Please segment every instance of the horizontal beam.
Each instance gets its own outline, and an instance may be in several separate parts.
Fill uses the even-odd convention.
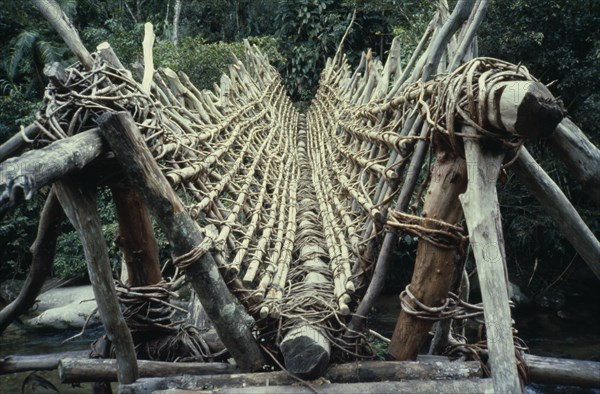
[[[62,140],[57,141],[41,149],[27,151],[20,156],[9,159],[0,164],[0,215],[22,202],[29,199],[42,187],[50,184],[70,173],[80,170],[99,156],[104,152],[105,146],[97,128],[95,128]]]

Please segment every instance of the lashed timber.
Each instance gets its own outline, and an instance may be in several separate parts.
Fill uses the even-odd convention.
[[[509,304],[508,286],[501,220],[496,189],[496,182],[505,156],[504,152],[485,151],[477,140],[465,138],[465,159],[467,163],[468,184],[466,192],[460,196],[469,234],[469,239],[475,258],[484,308],[484,312],[494,391],[500,393],[517,393],[523,391],[517,370],[515,351],[513,341],[512,321]],[[476,129],[464,125],[464,132],[471,135],[476,135]]]
[[[451,16],[444,1],[402,75],[394,51],[385,66],[369,52],[363,55],[360,66],[352,73],[340,50],[326,66],[319,91],[306,115],[306,133],[298,132],[298,114],[285,94],[279,78],[264,56],[248,45],[245,64],[236,59],[214,92],[199,92],[184,74],[167,69],[153,70],[150,28],[145,40],[146,76],[141,84],[133,80],[108,45],[100,45],[97,53],[88,54],[64,14],[56,7],[52,23],[82,63],[53,73],[38,126],[41,138],[73,140],[72,135],[96,126],[98,112],[125,111],[131,113],[139,131],[137,146],[146,152],[145,162],[162,165],[153,169],[160,185],[152,178],[149,184],[162,196],[154,212],[172,214],[167,233],[174,238],[179,230],[193,241],[175,247],[178,264],[186,252],[193,252],[185,262],[187,274],[199,283],[201,278],[219,275],[213,261],[249,313],[257,317],[256,331],[269,350],[283,351],[301,329],[313,332],[300,338],[317,337],[323,351],[328,344],[339,351],[319,353],[331,361],[354,359],[372,355],[365,341],[363,326],[367,313],[380,288],[398,231],[398,214],[422,211],[422,195],[431,183],[424,166],[429,141],[443,133],[450,143],[449,153],[461,155],[463,134],[455,126],[461,123],[475,127],[481,135],[499,139],[504,150],[520,145],[522,135],[546,136],[564,114],[555,100],[523,67],[484,57],[467,61],[473,50],[473,38],[489,1],[459,1]],[[230,340],[227,346],[239,363],[239,344],[249,340],[244,369],[257,369],[260,357],[245,313],[232,310],[243,333],[238,341]],[[303,345],[284,358],[302,360]],[[186,207],[177,200],[174,191],[187,195]],[[315,246],[314,258],[308,258],[304,246]],[[55,2],[36,0],[37,6],[56,6]],[[218,282],[214,291],[227,293],[224,284]],[[574,165],[583,180],[586,176],[580,164]],[[301,149],[308,153],[306,160],[297,160]],[[569,152],[569,161],[586,155]],[[228,307],[230,299],[221,299],[221,306]],[[144,186],[138,176],[138,193]],[[575,140],[580,150],[586,143]],[[41,11],[50,19],[47,7]],[[298,205],[310,207],[304,213]],[[348,326],[349,335],[341,336]]]
[[[118,365],[118,381],[127,384],[136,380],[138,376],[137,363],[132,336],[123,317],[116,295],[106,243],[103,236],[97,210],[95,198],[95,183],[87,184],[65,177],[54,184],[54,189],[66,215],[76,229],[82,242],[87,264],[89,277],[91,282],[100,317],[108,337],[114,347]]]
[[[104,144],[97,129],[84,132],[70,138],[57,141],[41,149],[28,151],[20,156],[12,158],[0,163],[0,214],[20,203],[31,198],[41,187],[48,185],[69,174],[82,169],[101,155],[104,150]]]
[[[417,256],[410,286],[410,290],[416,299],[430,307],[438,307],[444,304],[454,275],[457,260],[461,257],[461,242],[456,240],[447,240],[443,245],[435,244],[428,240],[421,239],[417,248]],[[461,157],[441,146],[437,146],[436,162],[432,172],[432,180],[426,195],[423,210],[422,217],[436,220],[455,225],[461,221],[463,216],[458,196],[466,190],[467,182],[466,163]],[[402,310],[399,318],[388,350],[390,354],[399,360],[415,359],[420,348],[426,339],[434,321],[421,319]],[[425,226],[437,230],[448,230],[438,224],[426,221]]]
[[[191,219],[177,196],[172,190],[146,146],[130,113],[107,113],[98,120],[103,134],[122,166],[129,180],[151,209],[173,247],[177,256],[185,255],[199,246],[204,238],[197,224]],[[210,254],[205,254],[196,259],[184,270],[223,342],[243,371],[254,371],[260,369],[265,363],[251,330],[254,322],[234,299],[227,289],[214,260]]]

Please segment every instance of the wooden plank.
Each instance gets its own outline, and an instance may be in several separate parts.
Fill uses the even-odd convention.
[[[525,147],[521,147],[518,158],[511,167],[519,180],[525,185],[546,211],[553,219],[558,228],[587,264],[595,275],[600,279],[600,243],[561,190],[529,153]]]
[[[191,219],[180,200],[167,181],[147,147],[130,113],[126,112],[106,113],[99,117],[98,122],[105,137],[123,168],[132,185],[144,199],[156,218],[173,247],[176,256],[182,256],[196,249],[202,242],[204,238],[197,223]],[[204,253],[200,257],[194,258],[186,268],[185,272],[224,344],[243,371],[252,371],[260,369],[265,364],[262,354],[252,333],[253,320],[231,295],[210,253]]]
[[[82,242],[90,279],[97,304],[100,317],[108,337],[114,346],[118,364],[118,378],[121,383],[130,383],[136,380],[138,375],[135,350],[131,334],[123,316],[118,302],[106,245],[97,211],[95,196],[95,184],[84,184],[80,178],[77,183],[73,178],[65,177],[54,185],[56,193],[65,213],[78,232]]]
[[[467,165],[468,181],[467,191],[460,197],[469,233],[470,241],[475,258],[482,296],[486,329],[494,389],[497,393],[517,393],[523,391],[518,374],[514,346],[505,267],[501,221],[496,189],[497,178],[505,155],[504,151],[497,153],[488,151],[484,153],[477,140],[465,138],[464,142]],[[464,125],[463,132],[475,135],[476,129]]]
[[[48,185],[66,175],[79,170],[100,156],[104,150],[105,145],[102,140],[97,129],[92,129],[68,138],[57,141],[41,149],[28,151],[18,157],[9,159],[0,164],[0,215],[16,205],[28,199],[43,186]]]

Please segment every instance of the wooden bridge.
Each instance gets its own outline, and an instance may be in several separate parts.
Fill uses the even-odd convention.
[[[388,352],[399,360],[414,360],[436,320],[435,351],[446,348],[453,320],[485,316],[486,330],[497,334],[487,343],[495,391],[514,392],[523,390],[517,368],[521,350],[513,340],[502,231],[495,185],[500,171],[514,171],[537,198],[600,279],[600,244],[564,195],[522,145],[527,138],[548,138],[571,170],[597,200],[600,153],[565,115],[559,101],[523,67],[495,59],[475,57],[473,39],[488,2],[459,1],[452,14],[442,5],[406,66],[401,64],[399,43],[395,40],[384,65],[367,52],[353,71],[340,48],[323,70],[319,89],[306,113],[298,113],[284,90],[279,75],[260,51],[247,44],[245,62],[236,61],[212,91],[198,91],[185,74],[168,69],[154,70],[152,58],[153,28],[147,23],[142,67],[128,71],[106,42],[90,54],[79,40],[78,35],[53,2],[35,0],[37,6],[80,60],[67,69],[51,64],[45,69],[50,81],[37,120],[0,147],[0,212],[5,212],[52,183],[41,220],[31,273],[19,299],[0,312],[2,329],[32,304],[51,263],[56,236],[52,231],[64,212],[80,233],[100,314],[117,357],[119,382],[134,383],[139,373],[133,344],[150,343],[158,336],[176,336],[183,328],[172,319],[170,284],[163,281],[150,216],[151,212],[174,248],[173,264],[185,274],[224,345],[242,371],[256,371],[275,360],[298,377],[310,379],[323,375],[331,362],[355,361],[372,357],[365,319],[382,287],[399,234],[409,234],[420,239],[412,282],[399,297],[403,307]],[[119,243],[127,266],[128,282],[114,284],[94,200],[97,186],[111,188],[119,218]],[[460,290],[468,244],[475,255],[484,305],[472,305]],[[184,335],[187,352],[206,355],[201,345]],[[450,340],[454,348],[469,352],[469,344]],[[474,392],[491,386],[485,382],[473,387]],[[35,148],[12,158],[32,142]]]

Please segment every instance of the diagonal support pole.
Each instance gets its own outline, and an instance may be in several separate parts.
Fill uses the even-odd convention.
[[[104,113],[98,120],[102,134],[106,139],[134,188],[142,196],[156,218],[173,247],[176,256],[181,256],[195,250],[204,238],[197,223],[191,219],[180,200],[167,181],[147,147],[130,113],[126,112]],[[265,364],[262,354],[252,333],[254,321],[234,299],[220,274],[213,258],[209,253],[205,253],[185,268],[185,272],[191,283],[222,341],[243,371],[254,371],[259,369]]]

